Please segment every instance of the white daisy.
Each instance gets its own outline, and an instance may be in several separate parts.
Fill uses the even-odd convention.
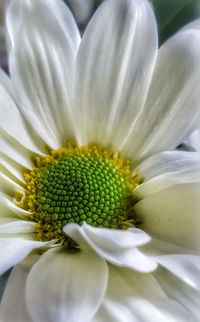
[[[0,71],[0,160],[1,178],[0,249],[1,255],[0,274],[15,265],[10,276],[1,304],[0,317],[2,321],[82,322],[117,321],[129,322],[138,321],[196,321],[200,318],[199,299],[200,281],[199,232],[200,184],[200,153],[170,151],[180,143],[193,131],[200,118],[199,100],[200,94],[200,71],[197,67],[200,45],[200,33],[194,30],[184,31],[174,36],[158,50],[155,19],[150,6],[146,0],[108,0],[97,10],[81,40],[72,16],[65,5],[59,0],[13,0],[8,10],[7,25],[10,42],[9,64],[11,79]]]

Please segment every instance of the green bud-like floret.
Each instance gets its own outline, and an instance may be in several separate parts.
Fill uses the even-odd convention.
[[[41,218],[47,223],[57,222],[62,227],[69,223],[75,222],[81,225],[84,221],[94,226],[118,228],[119,223],[123,220],[129,204],[126,192],[126,184],[122,176],[115,166],[111,164],[105,159],[98,159],[91,156],[84,155],[84,156],[75,155],[62,157],[52,162],[48,167],[44,168],[36,185],[37,213],[42,214]]]
[[[26,185],[26,193],[24,197],[16,196],[17,205],[32,213],[30,220],[35,221],[36,225],[34,234],[37,240],[49,240],[56,239],[60,242],[67,238],[63,231],[63,227],[70,223],[76,223],[80,225],[85,222],[93,226],[120,229],[126,229],[136,222],[132,215],[132,207],[134,203],[133,195],[133,191],[138,184],[138,175],[132,175],[129,160],[125,161],[120,157],[120,153],[116,154],[107,151],[103,148],[99,149],[97,146],[85,147],[79,147],[69,143],[67,148],[62,148],[58,150],[54,150],[48,155],[44,157],[37,156],[35,159],[35,166],[32,170],[28,170],[23,174]]]

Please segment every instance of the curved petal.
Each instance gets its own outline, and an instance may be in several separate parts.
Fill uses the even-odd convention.
[[[75,92],[76,102],[76,108],[75,121],[78,129],[77,138],[80,145],[95,142],[106,144],[112,144],[118,149],[121,142],[130,130],[144,102],[151,78],[157,53],[157,31],[154,16],[151,8],[148,2],[144,0],[107,0],[97,10],[87,28],[82,40],[78,53],[76,61],[76,88]]]
[[[9,178],[23,187],[24,185],[23,170],[24,172],[25,168],[15,161],[5,155],[6,154],[0,153],[0,172],[4,174]]]
[[[14,198],[16,192],[24,193],[25,191],[22,187],[9,178],[5,175],[0,172],[0,191],[9,195]]]
[[[29,217],[31,213],[19,207],[13,202],[13,198],[5,194],[0,191],[0,205],[1,209],[0,213],[0,217],[20,217],[27,218]]]
[[[68,252],[64,249],[55,249],[47,251],[33,267],[27,279],[26,295],[28,310],[33,321],[53,322],[55,321],[64,322],[68,321],[73,322],[89,321],[95,314],[102,302],[107,285],[108,270],[106,262],[102,259],[91,250],[83,250],[73,253]]]
[[[165,268],[189,285],[199,290],[200,292],[200,278],[199,280],[200,272],[200,256],[189,255],[179,254],[167,254],[169,255],[164,255],[156,256],[154,257],[157,262],[158,263]]]
[[[200,308],[199,304],[200,300],[200,292],[189,286],[183,282],[175,276],[169,272],[161,268],[159,268],[153,275],[166,293],[169,297],[177,302],[181,305],[185,307],[189,313],[190,317],[187,321],[197,321],[199,320],[200,312]]]
[[[168,270],[189,285],[195,288],[200,290],[200,282],[199,278],[200,272],[200,257],[199,252],[195,252],[189,249],[183,248],[175,244],[164,242],[160,240],[152,239],[150,243],[142,247],[142,251],[156,260],[156,262]]]
[[[176,243],[186,248],[199,249],[200,227],[200,218],[199,214],[200,210],[200,184],[197,183],[182,184],[173,186],[150,195],[137,203],[134,207],[135,214],[141,222],[140,228],[158,239],[165,241]]]
[[[41,242],[29,240],[21,238],[4,238],[0,237],[0,250],[1,256],[0,271],[0,275],[7,271],[10,268],[18,263],[28,255],[33,249],[41,247],[45,245],[46,244],[45,242]]]
[[[0,306],[0,320],[6,322],[32,322],[26,308],[25,290],[26,286],[26,281],[29,273],[32,266],[39,256],[35,255],[33,256],[29,256],[22,262],[14,267],[9,277],[2,299]]]
[[[152,156],[144,161],[137,167],[136,171],[139,172],[144,179],[144,183],[140,185],[135,189],[134,194],[136,198],[141,199],[146,197],[151,194],[177,184],[184,183],[196,182],[200,182],[200,153],[187,152],[179,151],[172,151],[170,152],[163,152]]]
[[[182,28],[179,30],[182,31],[194,29],[200,31],[200,19],[197,19],[187,24]]]
[[[184,145],[186,145],[186,147],[194,151],[196,151],[200,152],[200,128],[196,129],[184,142]]]
[[[22,0],[22,1],[13,0],[8,10],[7,21],[7,26],[10,39],[11,48],[9,61],[11,77],[14,83],[20,104],[20,108],[27,118],[32,121],[35,129],[42,128],[46,133],[44,140],[53,148],[57,148],[65,144],[66,140],[73,137],[73,133],[69,116],[69,108],[71,103],[70,90],[72,81],[74,61],[80,40],[79,33],[72,16],[70,12],[63,2],[54,0],[46,1],[39,0],[31,1]]]
[[[93,322],[102,322],[106,321],[113,322],[135,322],[144,321],[153,322],[158,321],[167,322],[171,321],[176,322],[190,321],[190,316],[186,309],[182,306],[166,296],[157,282],[151,274],[141,274],[125,269],[110,266],[110,269],[108,289],[104,300],[100,309]]]
[[[92,249],[102,257],[108,261],[116,265],[121,266],[129,267],[136,270],[143,272],[148,272],[153,270],[158,266],[152,260],[142,254],[136,247],[137,246],[146,243],[150,240],[149,236],[140,230],[136,229],[129,229],[128,231],[103,228],[96,228],[91,226],[84,223],[82,227],[77,224],[69,224],[64,227],[64,232],[80,244],[85,244],[89,245]]]
[[[18,220],[16,221],[12,221],[7,223],[1,224],[0,225],[0,235],[2,235],[4,233],[28,233],[33,232],[35,227],[35,223],[33,222]]]
[[[0,69],[0,128],[0,132],[1,136],[5,137],[5,140],[8,140],[8,146],[11,139],[17,147],[17,148],[24,149],[24,154],[29,154],[30,156],[30,151],[41,155],[41,144],[39,144],[38,140],[34,140],[32,135],[30,135],[29,126],[25,119],[20,113],[17,106],[13,88],[10,78],[4,73],[2,69]],[[1,152],[5,152],[1,143],[0,148]],[[13,146],[13,154],[15,150]]]
[[[200,41],[200,32],[193,30],[190,30],[178,33],[167,41],[159,50],[157,62],[149,91],[144,108],[130,136],[126,142],[123,148],[131,158],[137,162],[142,159],[157,152],[172,149],[176,147],[196,128],[200,121],[200,111],[199,107],[200,89],[200,69],[197,67],[199,63]]]

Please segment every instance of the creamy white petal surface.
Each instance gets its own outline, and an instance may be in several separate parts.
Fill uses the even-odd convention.
[[[35,241],[24,239],[22,239],[24,238],[19,236],[18,238],[8,238],[0,237],[0,250],[1,256],[0,271],[0,275],[7,271],[10,268],[19,262],[27,256],[33,249],[44,246],[46,244],[43,242]]]
[[[61,1],[52,0],[47,3],[39,0],[33,1],[19,1],[13,0],[8,13],[7,19],[8,30],[11,42],[10,63],[10,69],[11,77],[16,89],[20,103],[20,107],[30,121],[33,113],[35,120],[33,126],[44,129],[42,136],[45,134],[44,141],[53,148],[58,148],[65,143],[64,138],[73,139],[73,133],[69,116],[69,109],[71,101],[70,96],[70,92],[75,55],[79,44],[80,38],[77,27],[69,10]]]
[[[200,130],[199,128],[195,130],[184,142],[184,145],[185,143],[187,149],[194,151],[196,151],[200,152]]]
[[[21,233],[25,232],[26,233],[33,232],[35,227],[35,223],[27,221],[17,220],[19,221],[13,221],[8,223],[2,224],[0,226],[0,236],[3,233]]]
[[[199,62],[200,42],[200,32],[193,30],[189,30],[175,35],[166,42],[159,50],[155,69],[148,96],[145,105],[137,122],[128,140],[123,148],[126,149],[128,155],[135,160],[142,159],[157,152],[172,149],[182,142],[185,136],[189,135],[195,128],[200,120],[199,97],[200,69],[196,68]]]
[[[13,87],[11,81],[5,73],[0,69],[0,127],[0,134],[1,132],[0,141],[0,154],[6,155],[12,159],[20,163],[28,168],[32,166],[32,162],[30,160],[31,155],[33,155],[33,152],[40,154],[41,153],[31,136],[31,132],[28,131],[28,125],[25,121],[23,117],[20,113],[14,100]]]
[[[195,322],[199,320],[200,312],[200,308],[199,304],[200,298],[200,292],[191,287],[184,283],[179,279],[172,274],[161,268],[155,272],[154,276],[165,292],[168,296],[176,301],[176,302],[181,304],[188,311],[189,315],[189,318],[186,314],[187,318],[186,321],[190,321]]]
[[[158,321],[167,322],[171,321],[176,322],[190,321],[190,316],[183,306],[177,303],[166,296],[162,289],[151,274],[140,274],[127,269],[121,269],[111,266],[110,267],[110,275],[108,289],[103,303],[94,321],[95,322],[103,322],[107,321],[112,322],[135,322],[144,321],[153,322]]]
[[[22,172],[23,167],[20,164],[6,156],[5,154],[1,153],[0,154],[0,171],[8,177],[14,181],[22,186],[23,186],[24,182],[24,180]]]
[[[200,205],[199,201],[200,195],[200,184],[198,183],[180,184],[157,192],[145,198],[137,203],[134,207],[136,214],[140,219],[142,223],[140,228],[159,239],[170,242],[176,243],[187,248],[195,249],[199,249],[200,236],[199,234],[200,216],[199,218]]]
[[[26,217],[30,215],[30,212],[27,211],[19,207],[14,203],[13,202],[13,198],[12,198],[5,194],[1,192],[0,193],[0,204],[1,208],[0,217],[2,216],[3,217],[7,216],[10,217]]]
[[[9,277],[3,296],[0,306],[0,315],[3,322],[32,322],[32,321],[27,311],[26,306],[25,292],[26,286],[26,281],[31,268],[34,263],[40,256],[34,255],[35,256],[30,256],[26,258],[23,262],[15,266],[12,271]]]
[[[136,247],[136,246],[144,244],[150,240],[149,236],[144,232],[137,229],[124,230],[120,230],[97,228],[91,226],[86,224],[82,226],[72,223],[65,226],[64,231],[68,235],[74,240],[81,244],[87,243],[91,248],[103,258],[112,263],[119,266],[125,266],[143,272],[148,272],[153,270],[157,267],[156,263],[149,258],[142,254]]]
[[[169,187],[179,184],[183,183],[200,182],[200,153],[194,153],[179,151],[172,151],[168,152],[164,152],[156,154],[149,158],[144,161],[138,166],[136,171],[143,176],[145,182],[137,187],[134,192],[134,196],[139,199],[143,199],[149,195]]]
[[[80,145],[90,143],[95,141],[104,145],[112,143],[118,150],[121,144],[128,132],[132,127],[142,105],[143,105],[150,82],[157,52],[157,34],[154,16],[147,1],[133,0],[108,0],[103,3],[94,15],[86,30],[81,43],[76,61],[76,111],[75,116],[77,131],[77,138]]]
[[[65,250],[51,250],[45,253],[32,268],[27,280],[26,291],[26,295],[28,310],[34,322],[38,321],[49,322],[57,320],[60,322],[67,322],[65,321],[76,322],[89,321],[94,316],[100,305],[103,299],[107,286],[108,270],[106,262],[92,251],[87,249],[76,253],[70,253]]]

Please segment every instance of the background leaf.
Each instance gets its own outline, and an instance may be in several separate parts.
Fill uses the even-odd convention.
[[[200,18],[200,0],[151,0],[152,5],[153,5],[158,24],[160,43],[161,44],[177,31],[179,29],[186,24],[195,19]]]

